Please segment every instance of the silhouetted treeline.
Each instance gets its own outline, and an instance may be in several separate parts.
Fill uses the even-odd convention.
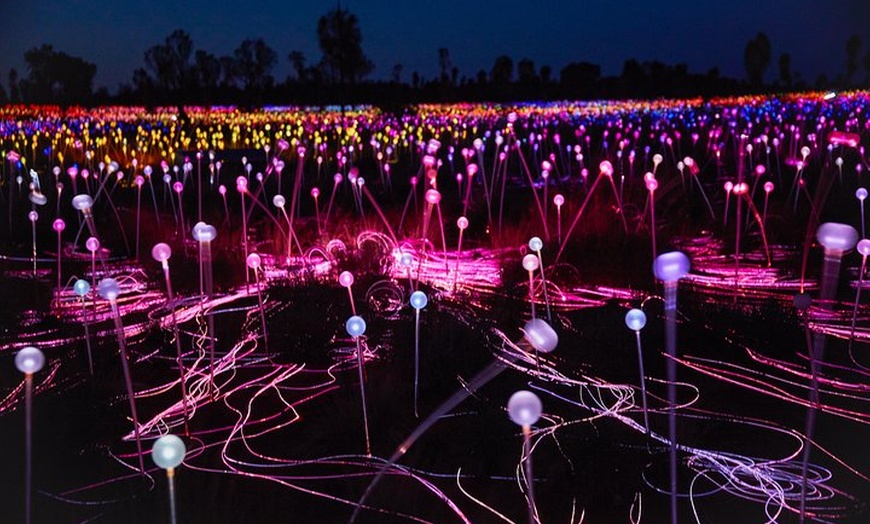
[[[0,85],[0,103],[22,103],[72,105],[134,104],[139,105],[231,105],[255,107],[265,105],[323,105],[372,104],[388,108],[423,102],[495,102],[675,97],[703,97],[796,90],[858,87],[870,83],[870,50],[861,58],[862,43],[856,35],[849,38],[845,46],[845,73],[832,80],[821,75],[811,84],[791,69],[791,55],[783,52],[778,56],[776,81],[765,83],[764,79],[772,60],[772,46],[764,32],[749,40],[744,49],[745,80],[722,76],[716,67],[704,73],[690,72],[686,64],[669,64],[657,61],[626,60],[619,76],[602,76],[600,65],[579,61],[571,62],[555,72],[550,66],[537,67],[531,59],[523,58],[516,63],[507,55],[498,56],[489,70],[482,69],[472,76],[461,75],[446,48],[437,49],[438,76],[426,79],[415,71],[403,79],[404,67],[400,64],[393,65],[389,81],[366,81],[375,67],[362,50],[362,34],[355,15],[338,7],[323,15],[317,23],[317,38],[322,55],[319,61],[309,65],[301,51],[291,51],[286,57],[294,72],[281,82],[272,75],[280,55],[261,38],[244,40],[231,55],[218,57],[205,50],[195,48],[189,33],[178,29],[144,53],[144,66],[136,69],[130,82],[122,83],[113,95],[103,88],[93,93],[96,65],[44,45],[25,52],[28,75],[22,79],[14,68],[8,72],[7,89]]]

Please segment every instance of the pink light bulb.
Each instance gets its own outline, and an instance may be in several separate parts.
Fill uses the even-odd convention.
[[[441,193],[434,189],[430,189],[426,192],[425,197],[428,204],[434,205],[439,203],[441,199]]]
[[[89,237],[85,243],[86,249],[92,253],[93,253],[100,249],[100,243],[98,239],[94,237]]]

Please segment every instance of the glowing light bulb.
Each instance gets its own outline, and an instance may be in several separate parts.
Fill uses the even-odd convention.
[[[80,297],[83,297],[89,293],[91,289],[91,285],[88,281],[81,279],[77,279],[73,286],[73,289],[76,295]]]
[[[820,244],[827,250],[841,252],[850,250],[855,246],[858,240],[858,233],[853,227],[845,224],[829,222],[820,225],[817,231],[816,237]]]
[[[558,344],[558,336],[551,326],[545,321],[539,318],[535,318],[528,321],[524,326],[523,330],[525,340],[534,348],[538,351],[544,353],[552,352]]]
[[[100,249],[100,243],[98,239],[94,237],[89,237],[85,243],[86,249],[92,253],[93,253]]]
[[[539,267],[539,262],[537,256],[533,254],[529,254],[524,256],[522,260],[522,264],[523,268],[530,272],[536,271]]]
[[[351,272],[347,271],[343,271],[339,276],[339,281],[340,285],[347,288],[351,286],[354,282],[354,276]]]
[[[91,196],[86,194],[80,194],[73,197],[72,202],[72,206],[77,210],[84,212],[90,210],[93,204],[93,200]]]
[[[641,310],[635,308],[628,311],[625,316],[625,323],[628,328],[633,331],[639,331],[645,327],[646,321],[646,314]]]
[[[673,282],[677,281],[683,277],[689,272],[690,264],[688,257],[681,252],[674,251],[660,255],[655,259],[654,266],[654,273],[659,280],[666,282]]]
[[[216,228],[202,222],[198,222],[194,227],[192,231],[193,239],[199,242],[208,242],[212,241],[216,238],[217,234]]]
[[[186,452],[186,448],[182,440],[177,436],[169,434],[161,437],[155,441],[152,450],[152,459],[157,466],[163,469],[173,469],[179,466],[183,462]]]
[[[346,329],[348,334],[353,337],[357,338],[361,336],[365,333],[366,329],[366,324],[362,317],[355,315],[349,318],[346,322]]]
[[[101,297],[107,300],[112,301],[116,300],[120,293],[120,287],[116,280],[109,278],[105,278],[100,281],[98,288],[98,292]]]
[[[420,291],[416,291],[411,294],[409,302],[411,306],[415,309],[419,310],[424,308],[428,303],[428,297],[424,292]]]
[[[18,351],[15,356],[15,367],[21,372],[27,374],[32,374],[41,370],[45,362],[45,357],[42,351],[32,346],[27,346]]]
[[[508,412],[511,420],[518,425],[523,426],[530,426],[536,423],[540,418],[542,411],[542,404],[538,396],[529,391],[523,390],[514,393],[510,398],[508,402]]]

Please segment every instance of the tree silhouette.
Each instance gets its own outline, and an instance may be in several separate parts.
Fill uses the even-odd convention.
[[[779,77],[780,82],[782,83],[784,87],[791,87],[792,85],[791,57],[789,53],[782,53],[778,59]]]
[[[763,33],[758,33],[754,39],[749,40],[744,51],[744,65],[751,85],[759,88],[763,82],[763,77],[769,65],[771,57],[771,47],[768,37]]]
[[[864,55],[863,62],[864,67],[867,73],[867,78],[870,79],[870,50],[868,50],[868,52]],[[10,93],[10,97],[11,99],[11,95]]]
[[[594,86],[598,83],[601,73],[600,66],[586,62],[575,63],[567,64],[560,72],[560,83],[562,87],[571,96],[587,97],[592,94]],[[629,62],[635,64],[639,70],[640,67],[635,60],[626,62],[625,68],[629,68]],[[639,76],[643,76],[642,69]]]
[[[518,62],[517,66],[518,82],[523,85],[531,85],[535,83],[539,80],[534,63],[531,59],[523,58]]]
[[[393,67],[391,75],[392,82],[397,84],[401,83],[401,75],[403,71],[403,67],[401,63],[396,63]]]
[[[440,73],[439,77],[442,84],[448,84],[450,80],[450,71],[452,67],[449,51],[447,48],[439,48],[438,52],[439,58],[439,67]]]
[[[163,44],[156,45],[147,50],[145,54],[145,61],[146,69],[134,72],[134,83],[139,87],[143,84],[147,84],[149,80],[156,87],[165,91],[177,91],[186,86],[191,79],[191,58],[193,54],[193,43],[191,37],[184,31],[179,29],[170,34],[165,40]]]
[[[852,35],[846,42],[845,48],[846,52],[846,81],[847,85],[852,86],[853,78],[859,67],[859,59],[862,43],[860,37],[857,35]]]
[[[235,70],[245,90],[261,91],[272,86],[274,82],[271,71],[277,61],[277,53],[265,43],[262,38],[256,39],[245,39],[234,52]]]
[[[34,103],[86,101],[92,97],[93,81],[97,66],[80,58],[71,56],[63,52],[55,51],[51,45],[43,45],[40,47],[31,49],[24,53],[24,57],[29,69],[29,76],[21,83],[28,102]]]
[[[512,81],[514,64],[512,59],[509,56],[504,55],[497,57],[491,70],[490,75],[491,80],[494,84],[503,85],[508,84]]]
[[[319,19],[317,28],[318,42],[323,55],[320,64],[321,71],[325,79],[330,82],[343,84],[347,83],[354,84],[362,80],[373,70],[374,66],[364,53],[361,46],[362,38],[357,16],[339,7],[328,12]]]
[[[220,61],[216,56],[203,50],[196,50],[194,57],[193,75],[197,86],[202,89],[208,90],[217,86],[222,74],[222,69]]]
[[[549,84],[552,78],[552,69],[549,65],[545,65],[540,68],[540,79],[543,84]]]
[[[296,75],[296,81],[302,83],[305,79],[305,59],[304,55],[301,51],[295,50],[289,53],[288,58],[291,64]]]

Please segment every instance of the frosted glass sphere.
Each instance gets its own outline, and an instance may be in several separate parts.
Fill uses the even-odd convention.
[[[543,242],[539,237],[535,236],[530,239],[528,245],[531,250],[536,252],[541,250],[543,246]]]
[[[855,194],[856,198],[862,201],[866,199],[868,195],[868,191],[865,187],[860,187],[856,190]]]
[[[113,301],[120,295],[120,288],[116,280],[109,278],[104,278],[99,282],[98,291],[101,297],[107,300]]]
[[[826,250],[845,251],[852,249],[856,244],[858,240],[858,232],[851,226],[840,223],[828,222],[819,226],[816,236],[819,242]]]
[[[441,193],[434,189],[430,189],[426,191],[425,198],[428,204],[434,205],[439,203],[441,199]]]
[[[533,254],[529,254],[524,256],[522,263],[523,268],[531,272],[537,270],[539,266],[539,262],[537,256]]]
[[[646,321],[646,316],[644,312],[639,309],[633,308],[628,311],[625,316],[625,322],[627,327],[631,330],[635,331],[639,331],[645,327]]]
[[[38,214],[39,213],[34,210],[33,210],[28,213],[28,218],[31,222],[35,222],[37,221],[39,216]]]
[[[281,195],[275,195],[272,200],[274,206],[279,207],[277,208],[282,208],[284,207],[286,203],[286,198]]]
[[[529,391],[522,390],[514,393],[510,398],[507,406],[509,415],[512,421],[521,426],[529,426],[534,424],[539,420],[542,410],[542,404],[537,395]]]
[[[657,153],[653,156],[653,160],[654,164],[658,165],[659,164],[663,161],[663,159],[662,155]]]
[[[93,201],[92,197],[86,194],[81,194],[74,197],[73,196],[72,203],[73,206],[76,210],[83,211],[92,207]]]
[[[563,195],[559,194],[555,195],[553,201],[554,203],[557,207],[561,207],[564,203],[565,200]]]
[[[409,302],[411,306],[415,309],[419,310],[423,308],[427,305],[428,301],[427,295],[421,291],[416,291],[411,294]]]
[[[525,340],[538,351],[545,353],[553,351],[558,344],[558,336],[551,326],[545,321],[539,318],[535,318],[528,321],[523,328]]]
[[[54,231],[59,233],[63,231],[64,230],[66,226],[64,220],[60,218],[56,218],[58,219],[55,219],[52,225]]]
[[[461,216],[457,221],[457,226],[460,230],[464,230],[468,228],[469,222],[467,218],[463,216]]]
[[[47,204],[47,197],[40,192],[34,191],[29,194],[29,199],[33,204],[41,206]]]
[[[89,293],[91,288],[90,284],[87,280],[79,279],[74,283],[73,287],[75,294],[79,296],[79,297],[83,297]]]
[[[154,442],[152,449],[152,459],[157,466],[163,469],[176,468],[181,464],[185,456],[186,448],[183,442],[178,436],[169,434],[161,437]]]
[[[862,256],[866,256],[870,255],[870,239],[861,239],[857,244],[857,250]]]
[[[348,271],[343,271],[339,276],[339,282],[341,286],[348,288],[353,284],[355,279],[353,274]]]
[[[93,253],[100,249],[100,243],[98,239],[94,237],[90,237],[86,240],[85,245],[87,250]]]
[[[261,265],[262,260],[260,256],[256,253],[252,253],[247,256],[246,262],[247,266],[252,269],[258,269]]]
[[[205,222],[198,222],[194,227],[192,231],[193,237],[196,240],[200,242],[209,242],[215,239],[217,235],[216,229],[212,226],[204,223]]]
[[[23,373],[30,374],[35,373],[42,369],[45,362],[44,354],[38,349],[32,346],[27,346],[17,352],[15,358],[15,364],[17,369]]]
[[[773,191],[775,187],[774,183],[770,181],[766,181],[763,187],[763,188],[766,193],[769,193]]]
[[[359,316],[355,315],[349,318],[346,322],[346,329],[349,335],[355,338],[360,336],[364,334],[366,330],[366,324],[363,318]]]
[[[678,280],[687,274],[690,268],[690,263],[688,257],[681,252],[675,251],[660,255],[655,259],[654,266],[654,273],[657,278],[665,282],[673,282]]]
[[[167,260],[171,257],[172,252],[171,248],[168,244],[164,243],[159,243],[153,246],[151,253],[154,260],[159,262],[163,262]]]

